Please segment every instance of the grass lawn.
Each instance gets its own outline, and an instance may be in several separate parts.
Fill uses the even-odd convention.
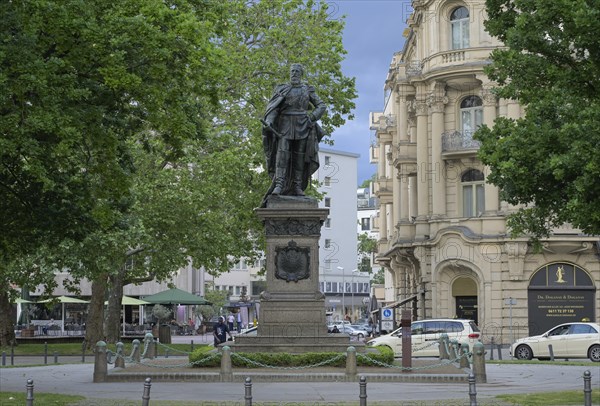
[[[34,404],[39,405],[57,406],[61,405],[72,405],[87,398],[82,396],[42,393],[34,393]],[[26,404],[26,394],[24,390],[23,392],[0,392],[0,405],[5,406],[21,406]]]
[[[496,398],[510,404],[532,406],[552,406],[575,405],[584,405],[584,395],[583,390],[579,391],[567,391],[530,394],[500,395],[496,396]],[[592,392],[592,405],[600,405],[600,392],[597,390]]]

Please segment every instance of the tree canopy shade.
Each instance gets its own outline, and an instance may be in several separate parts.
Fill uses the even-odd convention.
[[[250,257],[262,247],[258,221],[253,214],[268,184],[268,175],[258,170],[263,162],[259,118],[275,85],[286,80],[291,62],[304,62],[311,83],[330,107],[322,125],[330,132],[349,117],[355,95],[354,80],[341,72],[343,21],[330,19],[325,3],[296,0],[247,1],[243,0],[126,0],[115,2],[86,2],[79,0],[33,0],[0,3],[0,182],[0,346],[13,332],[8,316],[10,286],[47,284],[50,293],[55,269],[68,269],[73,277],[72,289],[84,278],[93,281],[88,330],[96,332],[90,343],[105,336],[102,332],[104,295],[109,289],[109,318],[115,317],[117,332],[123,285],[150,279],[164,280],[191,260],[215,275],[229,269],[230,262],[244,256]]]
[[[486,0],[488,19],[484,24],[488,32],[504,42],[508,48],[494,50],[491,56],[492,62],[485,72],[498,83],[497,96],[517,100],[524,106],[525,116],[517,120],[498,118],[493,128],[482,127],[474,136],[482,142],[479,154],[482,161],[492,169],[488,181],[500,187],[502,199],[513,205],[523,205],[521,210],[509,218],[509,226],[514,234],[526,233],[538,238],[547,235],[553,227],[568,223],[588,234],[600,234],[600,96],[600,3],[586,0]]]

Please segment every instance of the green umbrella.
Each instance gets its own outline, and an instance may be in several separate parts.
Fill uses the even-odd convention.
[[[176,304],[185,305],[210,305],[211,303],[204,299],[204,298],[182,290],[177,288],[174,288],[158,293],[146,297],[143,299],[151,304],[168,304],[172,305]]]

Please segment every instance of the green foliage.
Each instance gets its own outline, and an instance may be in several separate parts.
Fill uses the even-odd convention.
[[[171,318],[172,313],[171,309],[168,308],[159,304],[157,304],[153,306],[152,311],[152,315],[158,319],[159,324],[163,321],[167,320]]]
[[[40,404],[49,405],[67,405],[78,404],[86,399],[84,396],[74,395],[67,395],[50,393],[36,392],[35,393],[35,401]],[[19,406],[27,403],[26,393],[25,391],[17,392],[0,392],[0,404],[4,406]]]
[[[525,108],[526,116],[517,120],[498,118],[493,129],[485,127],[475,135],[482,143],[480,159],[492,169],[487,180],[501,188],[501,198],[514,205],[523,205],[521,210],[509,218],[509,225],[514,235],[526,233],[538,238],[549,235],[549,229],[567,222],[589,234],[600,234],[600,156],[597,152],[600,141],[600,44],[597,33],[600,28],[600,5],[593,2],[564,0],[549,2],[541,0],[486,0],[489,19],[485,24],[486,29],[505,43],[508,48],[498,49],[492,52],[492,64],[485,70],[490,78],[498,82],[497,96],[518,100]]]
[[[334,358],[340,354],[336,352],[311,352],[302,354],[278,353],[239,353],[244,359],[232,355],[232,365],[236,367],[247,368],[260,368],[254,363],[277,367],[296,367],[316,365]],[[388,348],[376,347],[379,352],[366,352],[363,357],[357,357],[357,365],[364,366],[377,365],[370,361],[373,360],[391,365],[394,361],[393,351]],[[189,355],[190,364],[196,362],[195,367],[215,367],[220,366],[220,353],[219,356],[209,360],[215,353],[207,352],[206,348],[202,348],[195,351]],[[346,364],[345,356],[335,361],[322,366],[344,368]]]
[[[371,260],[373,253],[377,252],[377,240],[369,237],[368,233],[362,233],[358,235],[358,247],[357,252],[360,259],[358,266],[358,271],[372,273]]]
[[[371,280],[371,284],[385,284],[385,271],[383,267],[381,267]]]
[[[201,305],[196,307],[196,311],[202,315],[203,319],[203,323],[207,324],[213,316],[218,315],[220,310],[227,302],[228,294],[226,291],[210,290],[206,290],[204,298],[213,305]]]

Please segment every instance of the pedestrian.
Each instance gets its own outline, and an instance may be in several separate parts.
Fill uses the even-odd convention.
[[[223,316],[220,316],[217,323],[215,323],[213,331],[214,341],[214,346],[217,347],[220,343],[225,343],[227,338],[227,334],[229,334],[229,337],[232,338],[231,333],[226,324],[225,325],[225,320]]]
[[[237,329],[238,333],[240,333],[242,329],[242,322],[241,311],[237,313]]]
[[[235,318],[233,314],[234,313],[229,313],[228,318],[228,323],[229,331],[233,331]]]

